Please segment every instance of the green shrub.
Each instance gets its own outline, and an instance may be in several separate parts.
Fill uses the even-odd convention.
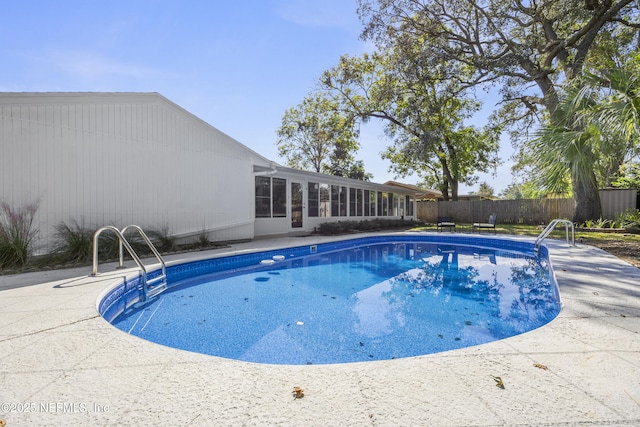
[[[196,244],[197,247],[204,248],[208,248],[211,244],[211,243],[208,237],[208,233],[203,230],[198,236]]]
[[[119,240],[118,236],[114,233],[110,231],[105,231],[100,234],[98,241],[98,256],[100,260],[111,260],[118,259],[119,255]],[[126,254],[126,248],[125,251]]]
[[[397,219],[386,219],[377,218],[373,219],[360,221],[348,221],[328,222],[320,224],[318,228],[318,233],[324,235],[333,235],[359,231],[372,231],[399,228],[414,227],[417,223],[413,221],[409,221]]]
[[[612,221],[608,219],[604,219],[601,217],[597,220],[586,220],[585,223],[585,228],[591,229],[594,228],[611,228],[615,227],[615,223]]]
[[[170,252],[175,250],[175,243],[176,239],[169,234],[169,227],[165,225],[159,229],[153,229],[148,231],[147,234],[153,243],[160,252]]]
[[[640,228],[640,210],[638,209],[635,210],[630,209],[618,214],[615,221],[616,226],[622,228]]]
[[[119,259],[119,239],[117,235],[110,231],[105,231],[100,234],[98,241],[98,258],[102,261],[111,261]],[[129,244],[139,257],[142,257],[151,253],[144,241],[132,232],[125,236]],[[123,248],[124,254],[124,258],[127,259],[132,258],[125,247]]]
[[[100,234],[99,243],[99,258],[107,260],[113,259],[119,257],[119,238],[115,233],[108,231]],[[126,232],[124,237],[136,254],[141,258],[152,254],[151,250],[138,231],[131,229]],[[123,249],[125,258],[131,258],[130,254],[124,246]]]
[[[331,235],[342,234],[348,230],[348,225],[343,222],[340,221],[336,222],[329,222],[323,223],[319,225],[318,230],[319,234],[326,235]]]
[[[38,202],[27,205],[17,209],[13,209],[7,202],[0,203],[0,268],[19,268],[25,265],[32,251],[32,245],[38,233],[38,229],[34,227],[33,221],[39,206]]]
[[[54,236],[56,240],[54,251],[58,262],[65,263],[72,263],[76,264],[90,262],[92,258],[93,238],[93,231],[85,227],[84,223],[79,224],[74,219],[70,225],[62,222],[55,226],[55,232]]]

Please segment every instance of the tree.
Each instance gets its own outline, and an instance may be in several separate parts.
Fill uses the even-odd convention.
[[[611,185],[617,188],[637,188],[640,192],[640,163],[630,163],[621,166],[620,175]]]
[[[513,183],[508,186],[501,192],[499,194],[500,197],[507,200],[518,200],[523,198],[522,193],[520,189],[520,185]]]
[[[344,114],[365,121],[375,118],[386,122],[385,131],[395,143],[382,154],[392,162],[392,169],[400,175],[405,176],[412,172],[433,182],[442,192],[447,201],[450,196],[457,201],[459,182],[470,183],[475,182],[474,173],[478,171],[486,172],[497,164],[497,154],[499,130],[494,128],[478,129],[463,126],[463,119],[468,117],[480,107],[478,103],[464,97],[464,91],[453,79],[447,78],[455,71],[443,63],[427,58],[422,51],[424,46],[414,40],[387,52],[357,57],[343,56],[337,66],[325,72],[321,79],[321,88],[333,94]]]
[[[364,181],[370,181],[373,177],[372,173],[367,173],[365,170],[363,161],[359,160],[351,163],[346,163],[336,158],[336,161],[332,162],[328,167],[328,173],[335,176],[339,176]]]
[[[637,156],[640,152],[640,52],[638,56],[624,66],[604,70],[599,75],[593,74],[586,74],[588,88],[585,90],[594,91],[600,89],[604,91],[604,96],[596,102],[585,113],[585,119],[598,123],[601,131],[612,136],[619,145],[617,164],[613,167],[617,170],[624,162],[626,158]]]
[[[553,127],[559,125],[563,119],[563,113],[555,114],[560,100],[559,86],[581,74],[585,63],[603,64],[613,57],[613,50],[618,53],[636,49],[635,38],[639,29],[637,5],[634,0],[543,0],[532,2],[505,0],[359,0],[359,14],[365,25],[363,37],[386,49],[398,43],[408,32],[424,39],[434,57],[466,67],[468,72],[460,75],[460,84],[470,86],[487,86],[501,84],[502,104],[501,119],[517,123],[516,135],[524,135],[531,124],[542,118],[547,118]],[[593,217],[600,208],[597,189],[588,181],[572,183],[578,199],[576,217]],[[600,59],[602,52],[607,52],[606,59]],[[576,180],[582,176],[571,175]]]
[[[577,204],[584,203],[597,204],[597,209],[593,208],[592,214],[601,215],[599,200],[589,200],[590,188],[598,188],[598,174],[602,183],[610,185],[613,171],[618,172],[622,164],[636,153],[639,147],[640,135],[640,79],[634,69],[619,69],[606,70],[599,75],[587,73],[568,87],[566,95],[560,98],[555,114],[556,125],[550,123],[543,127],[532,142],[531,149],[531,157],[535,166],[535,175],[540,185],[554,192],[569,170]],[[575,209],[574,222],[582,223],[593,217],[580,214],[586,209]]]
[[[597,158],[593,166],[598,188],[609,187],[621,176],[622,166],[640,153],[640,57],[622,66],[595,71],[591,73],[585,72],[581,79],[575,79],[575,83],[581,86],[579,90],[570,90],[568,95],[573,97],[574,105],[590,100],[575,113],[581,116],[584,123],[595,127],[594,144]]]
[[[494,196],[494,192],[495,190],[486,182],[481,182],[479,188],[479,190],[477,194],[480,196],[486,197],[490,197]]]
[[[576,209],[574,213],[573,222],[582,223],[594,216],[601,217],[601,208],[599,198],[592,196],[598,194],[596,178],[593,167],[597,159],[595,144],[598,130],[592,125],[586,125],[585,129],[572,114],[567,113],[565,121],[556,126],[546,125],[537,135],[532,145],[531,159],[534,163],[535,181],[540,187],[552,192],[560,192],[564,186],[568,171],[571,180],[573,193],[576,200]]]
[[[317,92],[308,96],[297,106],[286,111],[282,119],[281,127],[277,131],[278,139],[277,143],[279,154],[286,159],[289,167],[318,172],[329,173],[338,169],[348,171],[353,167],[362,167],[362,163],[355,165],[353,155],[359,147],[357,140],[358,131],[353,120],[346,118],[339,113],[338,105],[322,92]]]

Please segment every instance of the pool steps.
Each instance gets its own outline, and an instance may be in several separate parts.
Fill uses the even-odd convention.
[[[93,254],[93,267],[91,276],[96,276],[98,273],[98,247],[100,234],[105,231],[111,231],[118,237],[119,243],[119,268],[124,268],[124,249],[125,247],[140,269],[141,273],[141,289],[143,292],[143,301],[147,301],[163,292],[167,287],[166,263],[158,251],[148,237],[140,227],[132,224],[120,230],[113,226],[105,226],[96,231],[94,235]],[[124,236],[129,229],[133,229],[137,231],[151,250],[161,265],[161,273],[152,278],[148,278],[148,273],[146,268],[137,254]]]
[[[540,246],[543,240],[547,237],[553,232],[557,225],[561,224],[565,224],[566,242],[572,246],[575,246],[575,240],[574,225],[571,221],[563,219],[553,219],[547,226],[540,234],[536,239],[534,246],[534,251],[537,255],[540,250]],[[571,241],[569,241],[569,227],[571,230]]]

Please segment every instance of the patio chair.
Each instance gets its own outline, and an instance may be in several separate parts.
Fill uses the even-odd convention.
[[[438,217],[437,220],[437,231],[440,232],[445,228],[447,228],[451,231],[455,231],[456,223],[449,217]]]
[[[473,223],[472,228],[473,226],[473,230],[478,230],[479,233],[482,229],[492,229],[494,230],[494,234],[496,234],[496,230],[495,226],[496,220],[496,214],[494,213],[489,216],[489,221],[486,223]]]

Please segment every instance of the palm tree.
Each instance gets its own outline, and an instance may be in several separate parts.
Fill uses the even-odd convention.
[[[530,155],[534,165],[534,179],[541,188],[554,192],[561,188],[570,180],[576,203],[573,221],[577,223],[583,223],[587,220],[600,218],[602,213],[598,191],[597,171],[602,162],[619,164],[637,152],[640,135],[640,80],[636,67],[609,69],[600,75],[586,74],[581,79],[575,79],[561,98],[557,109],[553,112],[548,124],[542,127],[533,140]]]
[[[590,110],[589,118],[600,123],[602,129],[606,129],[626,144],[626,148],[633,154],[637,154],[640,144],[640,60],[639,63],[630,65],[626,67],[609,70],[600,77],[593,75],[588,76],[594,83],[598,83],[610,92],[607,102],[600,103]]]

